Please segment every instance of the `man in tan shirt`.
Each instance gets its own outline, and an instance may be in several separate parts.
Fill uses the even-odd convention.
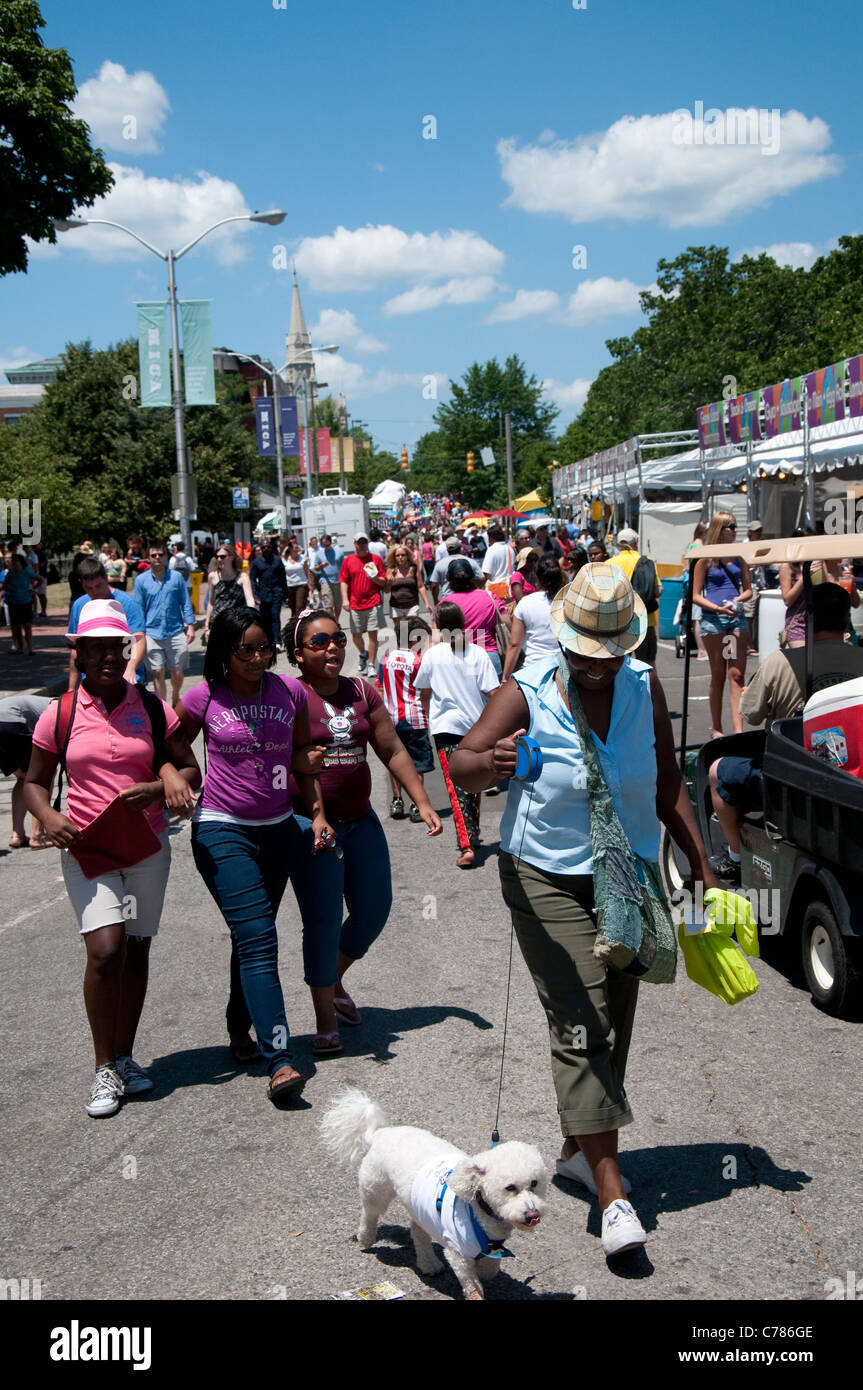
[[[711,859],[711,865],[719,877],[740,881],[739,818],[747,811],[759,808],[762,803],[760,760],[731,756],[716,760],[708,771],[713,807],[728,843],[728,849]],[[812,592],[813,613],[814,659],[813,693],[839,683],[863,676],[863,649],[843,641],[850,617],[850,595],[836,583],[821,583]],[[742,716],[749,724],[770,726],[774,719],[791,718],[801,713],[806,699],[806,648],[787,648],[773,653],[761,664],[753,680],[743,693],[740,707]]]

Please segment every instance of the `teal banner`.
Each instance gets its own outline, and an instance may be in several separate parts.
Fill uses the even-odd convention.
[[[171,406],[171,378],[169,348],[169,335],[166,303],[137,303],[138,321],[140,391],[140,404],[144,407]]]
[[[187,405],[212,405],[216,404],[210,319],[210,301],[180,301],[181,313],[185,399]]]

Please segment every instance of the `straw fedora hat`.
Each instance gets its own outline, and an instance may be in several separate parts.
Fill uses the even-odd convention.
[[[560,590],[552,602],[549,619],[553,634],[565,649],[585,658],[607,659],[626,655],[634,651],[643,639],[647,628],[647,613],[643,601],[635,592],[620,568],[612,564],[598,563],[584,566],[568,586]]]

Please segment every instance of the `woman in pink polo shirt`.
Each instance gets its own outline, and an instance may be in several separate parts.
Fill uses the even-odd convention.
[[[189,743],[170,707],[123,679],[131,636],[121,605],[116,600],[92,600],[82,608],[76,635],[76,665],[83,678],[76,690],[45,710],[34,727],[32,755],[25,786],[27,808],[42,821],[51,842],[62,849],[62,873],[87,951],[84,997],[94,1045],[96,1071],[86,1109],[93,1118],[115,1114],[121,1097],[151,1091],[153,1082],[131,1055],[146,993],[150,942],[158,929],[170,865],[165,804],[179,814],[188,814],[201,776]],[[140,815],[158,839],[158,849],[136,860],[134,850],[123,855],[124,864],[89,878],[70,850],[79,834],[118,798]],[[67,816],[50,807],[49,794],[56,767],[62,760],[68,776]],[[117,845],[105,843],[116,859]]]
[[[450,586],[449,601],[457,604],[464,611],[464,629],[469,635],[469,639],[486,652],[498,677],[502,675],[502,662],[498,650],[496,634],[498,618],[509,630],[509,621],[504,603],[487,589],[476,589],[476,580],[468,560],[457,558],[448,565],[447,578]]]

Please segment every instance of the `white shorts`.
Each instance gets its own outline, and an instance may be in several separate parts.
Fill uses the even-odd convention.
[[[105,874],[93,879],[87,879],[76,859],[67,851],[61,851],[61,865],[66,888],[82,935],[110,925],[124,924],[126,937],[154,937],[158,930],[171,863],[171,850],[167,830],[159,836],[162,847],[160,851],[128,869]]]
[[[164,639],[156,639],[148,635],[146,639],[147,659],[151,672],[167,670],[169,674],[175,671],[186,671],[189,661],[189,650],[184,631],[174,636]]]

